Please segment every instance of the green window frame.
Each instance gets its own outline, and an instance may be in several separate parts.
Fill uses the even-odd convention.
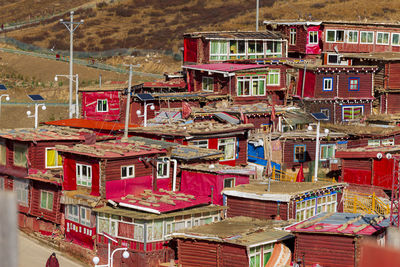
[[[279,86],[280,84],[280,70],[278,69],[272,69],[268,71],[267,80],[267,85],[270,86]]]
[[[320,147],[320,160],[322,161],[330,159],[333,159],[335,156],[335,144],[321,144]]]
[[[202,77],[202,90],[208,92],[213,92],[214,90],[214,78],[212,77]]]
[[[41,190],[41,197],[40,204],[40,208],[52,211],[53,210],[54,194],[53,192],[52,192]]]

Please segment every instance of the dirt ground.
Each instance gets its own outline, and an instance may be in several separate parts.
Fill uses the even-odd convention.
[[[2,105],[1,109],[0,120],[0,129],[11,128],[30,128],[34,127],[34,118],[28,118],[26,112],[29,110],[34,113],[34,106],[33,104],[29,106],[25,105],[21,106],[9,105]],[[44,111],[39,108],[39,123],[44,121],[64,119],[68,118],[68,107],[64,106],[47,106],[47,109]]]

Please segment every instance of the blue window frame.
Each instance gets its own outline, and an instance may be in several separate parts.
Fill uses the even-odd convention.
[[[323,78],[323,91],[333,91],[333,78],[331,77],[327,78]]]
[[[361,78],[350,77],[349,80],[349,91],[359,91],[360,79]]]
[[[306,159],[306,145],[295,145],[294,148],[294,162],[304,162]]]

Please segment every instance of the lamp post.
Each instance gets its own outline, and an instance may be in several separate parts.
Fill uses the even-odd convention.
[[[143,126],[146,127],[147,127],[147,107],[150,106],[150,109],[153,110],[155,109],[155,107],[152,103],[148,104],[147,105],[145,101],[144,103],[144,113],[145,114],[141,115],[141,111],[139,110],[136,111],[137,116],[140,117],[144,117],[144,121]]]
[[[317,182],[318,180],[318,168],[320,153],[320,123],[319,119],[317,123],[316,136],[316,145],[315,160],[314,177],[314,181]],[[325,129],[324,131],[326,135],[329,134],[329,129]],[[308,130],[312,130],[312,126],[308,126]]]
[[[35,112],[33,115],[29,109],[26,113],[28,117],[29,118],[30,118],[34,117],[35,121],[35,128],[38,128],[38,109],[41,105],[42,109],[41,107],[42,110],[46,110],[46,108],[45,104],[41,104],[35,103]]]
[[[75,11],[71,11],[70,14],[70,21],[65,21],[62,19],[60,19],[60,23],[64,24],[70,33],[70,58],[69,62],[70,62],[69,66],[70,72],[69,76],[72,77],[73,75],[73,34],[80,24],[83,24],[83,19],[79,22],[74,22],[73,18],[74,12]],[[70,91],[69,102],[70,110],[69,114],[69,118],[72,118],[71,105],[72,107],[72,90],[73,92],[72,85],[72,79],[70,79],[69,86],[69,93]]]
[[[79,118],[79,99],[78,95],[79,83],[79,78],[78,74],[74,74],[76,75],[55,75],[54,81],[55,79],[56,83],[58,81],[58,77],[65,77],[69,79],[71,83],[72,82],[75,82],[76,86],[75,87],[75,101],[76,99],[75,108],[75,112],[76,118]],[[72,118],[73,111],[72,104],[72,91],[70,91],[71,100],[69,103],[69,118]]]
[[[102,235],[106,237],[108,240],[108,255],[107,264],[103,265],[98,265],[98,264],[100,261],[99,257],[95,256],[92,260],[95,265],[95,267],[113,267],[113,257],[116,251],[124,251],[122,255],[125,259],[129,258],[130,255],[126,248],[118,248],[114,250],[111,253],[111,242],[119,242],[113,238],[109,235],[103,232]]]
[[[3,97],[6,97],[5,100],[8,101],[10,100],[10,98],[8,94],[2,94],[0,97],[0,115],[1,113],[1,101]]]

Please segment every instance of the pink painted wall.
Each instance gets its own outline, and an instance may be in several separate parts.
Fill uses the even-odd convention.
[[[181,192],[197,196],[206,196],[211,195],[211,187],[213,187],[213,204],[223,205],[223,197],[221,193],[223,189],[224,183],[224,178],[235,178],[235,185],[245,184],[249,183],[249,176],[244,176],[232,174],[219,174],[203,173],[191,171],[182,170],[181,187]]]
[[[321,52],[321,43],[322,31],[320,27],[321,26],[311,26],[307,28],[307,39],[306,50],[306,54],[312,54],[310,55],[316,54],[320,54]],[[318,31],[318,43],[316,44],[310,44],[309,36],[309,32],[312,31]]]
[[[110,121],[116,121],[120,119],[120,104],[119,91],[100,91],[102,92],[96,91],[98,92],[82,92],[82,106],[81,110],[83,118],[88,119]],[[97,100],[101,99],[107,99],[108,105],[108,112],[97,112]]]
[[[137,195],[141,193],[146,189],[152,189],[153,176],[149,176],[137,177],[133,178],[110,181],[106,181],[106,199],[113,199],[122,197],[128,195],[128,194]],[[171,190],[170,185],[170,179],[157,179],[157,189]]]

